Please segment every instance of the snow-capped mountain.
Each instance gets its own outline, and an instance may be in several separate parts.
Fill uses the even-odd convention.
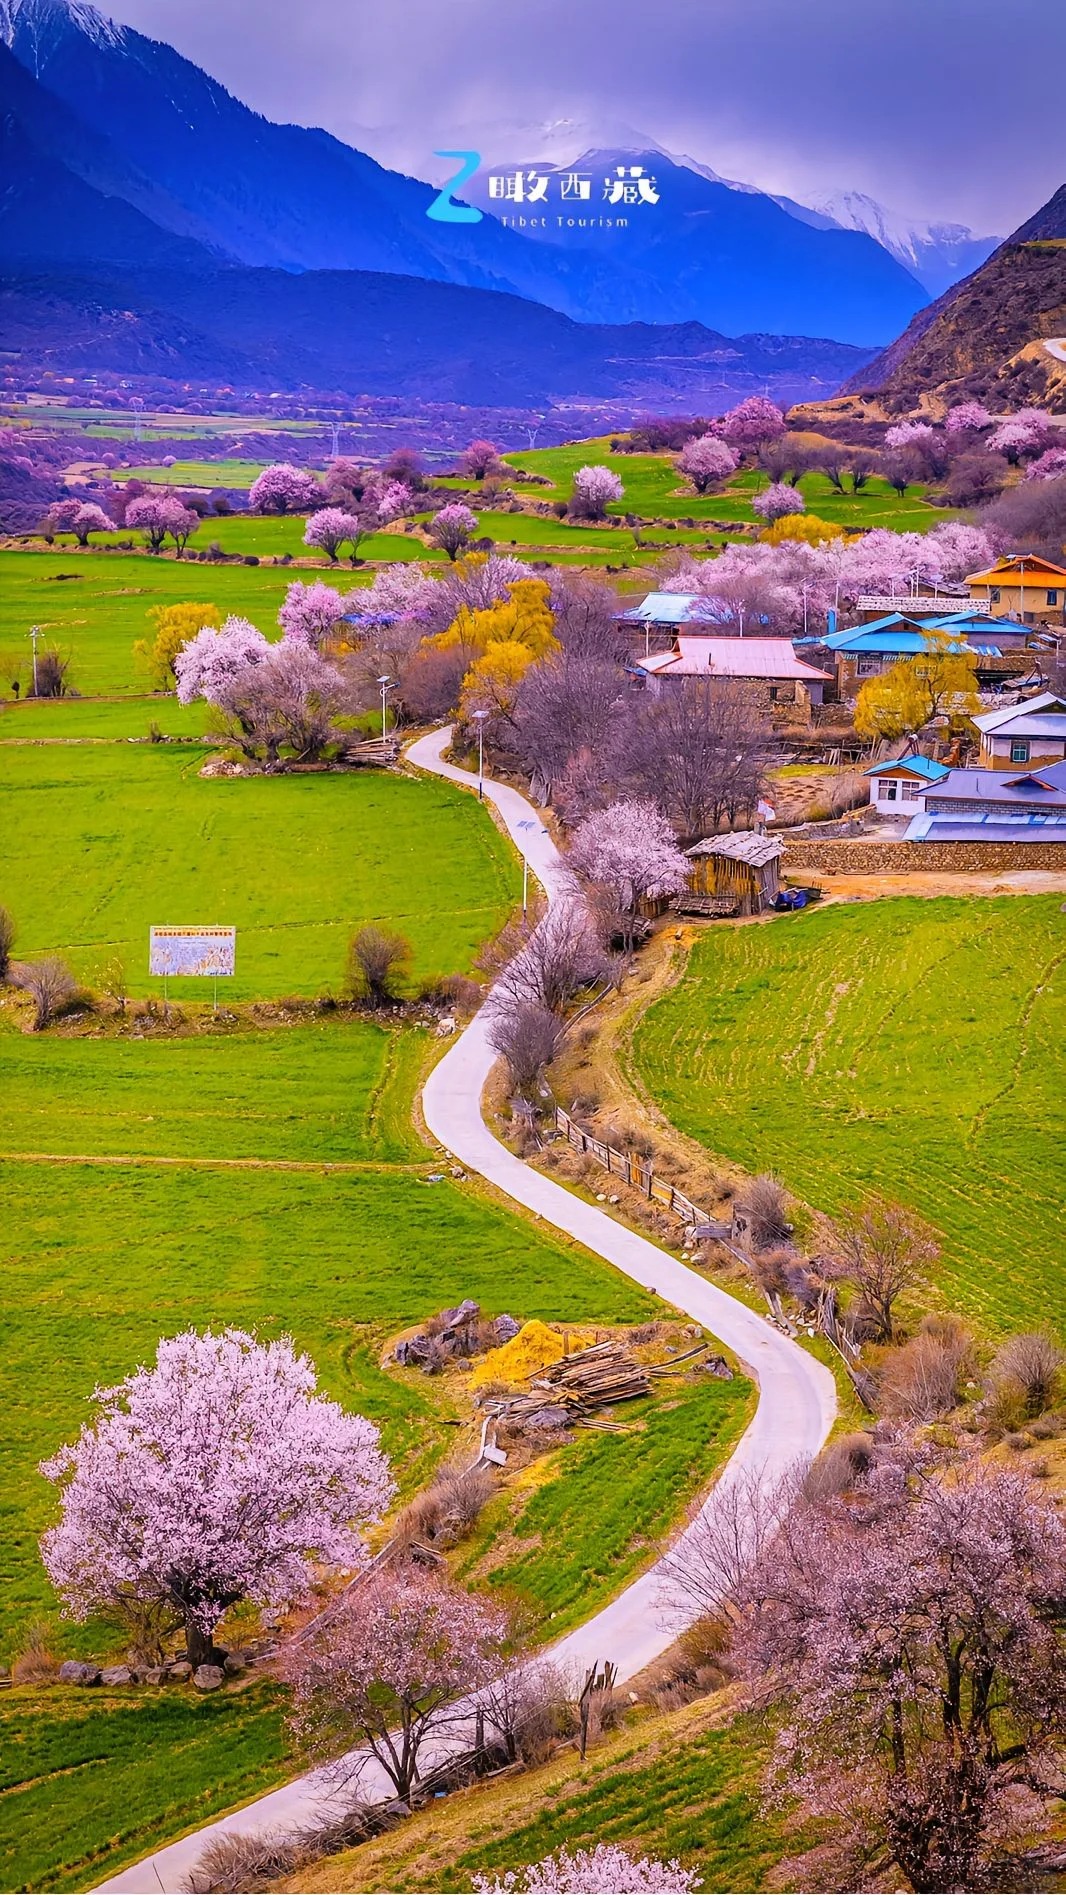
[[[989,256],[1001,240],[997,235],[980,236],[958,223],[916,221],[894,211],[862,192],[842,190],[814,198],[807,206],[787,205],[797,215],[806,210],[842,228],[865,232],[881,244],[935,296],[977,268]]]

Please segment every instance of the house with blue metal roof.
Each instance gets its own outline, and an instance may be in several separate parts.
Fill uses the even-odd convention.
[[[1066,760],[1030,767],[1013,774],[982,768],[947,770],[924,791],[922,812],[916,814],[906,832],[905,840],[925,843],[941,841],[988,841],[1066,845]]]
[[[854,697],[865,682],[900,661],[922,655],[933,643],[948,639],[950,650],[973,655],[978,684],[1002,684],[1004,677],[1015,677],[1039,665],[1039,655],[1025,648],[1032,635],[1029,629],[1006,621],[1008,629],[1001,639],[999,621],[992,622],[983,614],[969,609],[933,617],[894,612],[875,620],[828,633],[819,643],[832,655],[839,695],[845,699]]]
[[[870,780],[870,802],[872,807],[885,815],[895,817],[913,815],[928,788],[950,773],[947,766],[912,750],[904,751],[900,757],[872,765],[863,773]]]

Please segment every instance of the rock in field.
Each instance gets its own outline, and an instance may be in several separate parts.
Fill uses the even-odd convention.
[[[130,1669],[125,1666],[111,1666],[101,1669],[99,1676],[100,1683],[106,1686],[116,1686],[127,1685],[132,1682]]]
[[[216,1689],[222,1685],[224,1678],[224,1673],[221,1666],[206,1664],[199,1666],[193,1674],[192,1682],[197,1689],[204,1692]]]
[[[101,1680],[101,1673],[99,1668],[91,1664],[70,1660],[62,1662],[58,1674],[60,1682],[75,1684],[84,1686],[97,1685]]]

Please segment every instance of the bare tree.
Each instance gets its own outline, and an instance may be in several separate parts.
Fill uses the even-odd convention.
[[[661,1560],[665,1602],[693,1616],[734,1615],[733,1602],[793,1503],[808,1471],[806,1461],[783,1474],[772,1475],[767,1469],[747,1469],[733,1477],[727,1469],[709,1499]]]
[[[959,1321],[950,1318],[926,1320],[919,1332],[899,1348],[888,1352],[880,1364],[877,1378],[878,1406],[887,1417],[914,1425],[928,1423],[951,1411],[958,1403],[960,1382],[972,1355],[972,1340]]]
[[[1006,1384],[1019,1390],[1023,1397],[1028,1414],[1035,1417],[1052,1404],[1059,1390],[1062,1369],[1066,1363],[1066,1354],[1052,1335],[1046,1332],[1028,1332],[1013,1335],[1000,1347],[991,1365],[990,1378],[994,1384]]]
[[[398,982],[413,955],[409,940],[397,933],[388,933],[371,924],[359,929],[351,938],[348,957],[348,987],[353,997],[374,1009],[378,1009],[399,1004]]]
[[[602,783],[612,734],[625,688],[623,674],[615,661],[566,647],[554,658],[531,667],[520,685],[514,713],[515,749],[525,768],[551,787],[580,754],[589,756]]]
[[[9,977],[11,962],[11,954],[16,936],[16,927],[13,915],[6,907],[0,905],[0,982],[6,981]]]
[[[500,1003],[526,1004],[559,1014],[582,988],[590,985],[606,971],[606,959],[597,941],[582,903],[574,898],[555,903],[500,974],[496,987]]]
[[[941,1252],[930,1228],[899,1204],[873,1195],[839,1222],[836,1233],[836,1247],[843,1272],[856,1286],[876,1323],[876,1340],[891,1341],[893,1334],[893,1307],[900,1296],[923,1280]]]
[[[554,1737],[565,1732],[572,1724],[571,1689],[558,1669],[546,1661],[529,1661],[523,1664],[507,1666],[479,1692],[478,1703],[486,1723],[497,1735],[509,1762],[521,1761],[529,1765],[541,1761]]]
[[[72,973],[63,961],[56,957],[48,957],[40,961],[24,964],[19,969],[17,985],[30,995],[34,1005],[33,1030],[40,1031],[69,1006],[78,992],[78,985]]]
[[[631,702],[629,716],[619,725],[616,743],[617,771],[628,787],[654,798],[685,838],[703,837],[727,818],[731,823],[741,811],[752,808],[757,801],[769,755],[769,725],[749,688],[730,679],[690,680],[667,687],[658,699],[640,695]]]
[[[557,1056],[565,1035],[565,1024],[558,1014],[534,1001],[517,1000],[505,995],[503,1002],[493,1010],[488,1029],[490,1043],[506,1062],[513,1089],[525,1097],[532,1097],[547,1068]]]
[[[66,694],[70,658],[53,646],[38,651],[29,695],[36,698],[60,698]]]

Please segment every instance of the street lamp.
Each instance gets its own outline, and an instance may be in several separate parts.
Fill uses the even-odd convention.
[[[487,710],[482,709],[472,713],[478,725],[478,798],[483,801],[484,789],[484,721],[488,714]]]
[[[387,735],[387,693],[393,682],[386,674],[378,678],[381,694],[382,730],[382,743],[385,744]]]
[[[38,697],[38,666],[37,643],[40,633],[40,627],[35,625],[30,628],[29,636],[32,642],[33,696]]]

